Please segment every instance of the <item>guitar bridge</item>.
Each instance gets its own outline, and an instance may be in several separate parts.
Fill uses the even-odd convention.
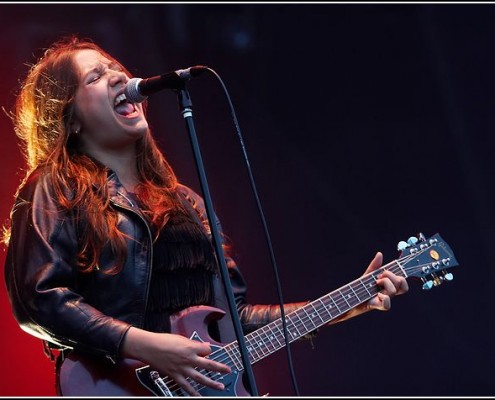
[[[150,372],[150,377],[163,394],[165,396],[169,397],[173,397],[172,393],[171,392],[157,371],[154,370]]]
[[[136,369],[135,371],[138,381],[153,394],[160,397],[172,397],[174,396],[168,387],[164,380],[156,370],[151,370],[150,366],[149,365]]]

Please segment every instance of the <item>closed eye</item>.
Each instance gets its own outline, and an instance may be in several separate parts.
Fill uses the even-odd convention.
[[[102,75],[98,73],[99,74],[96,74],[92,75],[88,83],[92,83],[100,79]]]
[[[112,71],[123,72],[123,68],[117,63],[114,62],[107,65],[108,66],[100,65],[94,68],[87,74],[86,83],[87,84],[91,84],[97,82],[104,74],[110,70]]]
[[[86,83],[89,84],[93,83],[97,81],[102,77],[104,73],[104,69],[100,66],[99,66],[90,71],[88,75],[87,76]]]

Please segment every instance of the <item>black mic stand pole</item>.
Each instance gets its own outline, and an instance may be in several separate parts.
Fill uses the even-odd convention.
[[[258,393],[242,329],[229,276],[228,270],[222,248],[222,243],[214,215],[213,207],[201,154],[194,126],[192,112],[192,102],[189,94],[185,87],[185,81],[181,88],[177,90],[180,109],[186,124],[196,163],[197,171],[199,176],[209,223],[213,241],[222,278],[228,301],[230,311],[238,344],[242,358],[244,369],[247,375],[250,388],[253,396],[258,396]]]

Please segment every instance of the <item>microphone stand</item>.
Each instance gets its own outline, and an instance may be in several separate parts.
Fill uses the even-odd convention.
[[[251,364],[250,362],[238,313],[226,263],[221,244],[222,243],[214,215],[213,207],[201,154],[194,126],[192,112],[192,102],[189,93],[185,87],[184,81],[176,91],[178,96],[179,106],[186,124],[196,163],[197,170],[200,180],[201,188],[204,196],[204,200],[218,262],[221,275],[227,297],[232,320],[245,371],[247,375],[250,388],[253,396],[258,396],[258,393]]]

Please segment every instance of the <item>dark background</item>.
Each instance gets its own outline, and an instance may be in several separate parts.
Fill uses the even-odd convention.
[[[495,277],[491,254],[495,241],[495,215],[493,209],[494,134],[495,5],[274,4],[188,5],[159,4],[79,5],[0,5],[0,105],[10,111],[27,68],[51,42],[68,33],[91,37],[138,76],[149,76],[197,64],[209,65],[223,77],[232,95],[273,240],[286,301],[314,299],[360,276],[377,250],[384,252],[386,262],[397,258],[396,243],[422,231],[427,237],[438,231],[454,250],[460,264],[454,271],[454,281],[427,292],[411,281],[409,294],[393,299],[391,312],[373,312],[320,331],[312,349],[308,341],[291,346],[301,395],[342,396],[493,395],[495,357],[492,289]],[[249,300],[254,303],[277,303],[272,270],[236,136],[220,86],[209,74],[188,83],[195,107],[195,121],[216,210],[235,246],[235,257],[249,284]],[[53,366],[43,354],[40,341],[23,332],[14,321],[4,287],[0,295],[2,313],[0,395],[53,395]],[[161,92],[149,100],[149,118],[158,142],[182,181],[200,192],[188,138],[173,92]],[[0,221],[6,221],[24,165],[9,118],[0,114],[0,163],[2,170],[0,190]],[[254,366],[260,393],[293,395],[284,350]]]

